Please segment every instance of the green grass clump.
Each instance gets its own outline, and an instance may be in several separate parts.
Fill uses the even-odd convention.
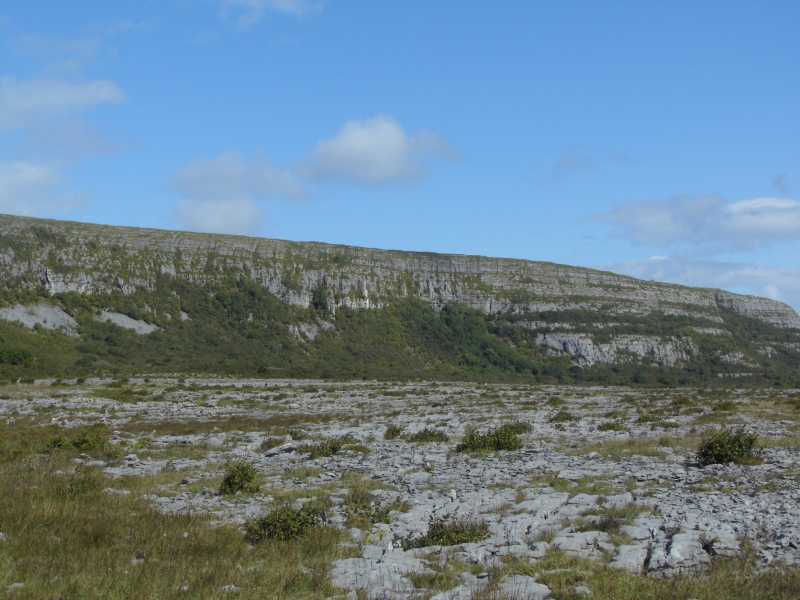
[[[298,509],[288,505],[279,506],[263,517],[248,522],[245,526],[245,539],[252,544],[259,544],[267,540],[276,540],[287,541],[299,538],[307,534],[313,529],[322,526],[325,520],[325,508],[320,502],[310,502]]]
[[[348,439],[344,437],[339,437],[335,438],[329,438],[318,443],[304,446],[301,451],[307,454],[309,459],[315,459],[325,457],[329,457],[339,453],[347,445]]]
[[[759,462],[760,447],[758,441],[758,436],[743,429],[719,429],[709,433],[702,439],[697,451],[697,462],[702,466],[713,464],[725,464],[729,463],[744,464],[755,464]]]
[[[110,431],[104,424],[82,427],[61,429],[46,442],[46,451],[67,450],[99,456],[112,457],[120,453],[119,449],[110,442]]]
[[[519,450],[522,446],[522,441],[518,438],[519,434],[514,426],[502,426],[498,428],[481,434],[476,428],[468,428],[461,443],[456,446],[456,452],[473,452],[511,450]]]
[[[260,445],[259,448],[262,451],[267,451],[276,447],[280,446],[286,442],[285,438],[275,437],[266,437]]]
[[[241,492],[246,493],[257,493],[260,489],[260,483],[258,473],[253,465],[243,460],[240,460],[226,464],[225,473],[219,489],[220,495],[233,495]]]
[[[501,430],[517,435],[521,435],[527,433],[531,431],[531,427],[529,423],[520,421],[520,422],[509,423],[503,424],[500,428]]]
[[[579,419],[574,415],[565,409],[560,409],[556,414],[551,417],[550,422],[553,423],[560,423],[573,422]]]
[[[418,548],[437,545],[442,546],[449,546],[480,541],[486,538],[489,533],[488,524],[482,520],[463,518],[457,519],[436,519],[431,521],[427,533],[422,536],[409,540],[404,546],[408,548]]]
[[[449,438],[446,433],[442,432],[442,431],[430,428],[426,428],[413,434],[410,434],[405,437],[406,441],[413,443],[442,443],[447,442]]]
[[[627,431],[627,426],[623,423],[615,421],[608,421],[598,425],[597,430],[600,431]]]
[[[395,424],[391,424],[386,427],[384,434],[384,440],[393,440],[401,436],[404,428]]]
[[[359,527],[367,529],[376,523],[387,523],[391,522],[390,513],[394,511],[401,512],[406,512],[409,507],[407,502],[398,499],[393,502],[385,503],[380,503],[372,491],[373,487],[369,482],[360,481],[352,485],[344,500],[344,508],[348,527]]]

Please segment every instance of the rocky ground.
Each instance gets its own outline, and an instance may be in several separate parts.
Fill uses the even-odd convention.
[[[0,418],[7,422],[35,418],[66,427],[102,422],[109,427],[123,458],[105,463],[87,455],[75,461],[100,468],[109,476],[108,494],[132,493],[114,482],[140,477],[150,502],[165,513],[209,513],[218,521],[244,524],[286,503],[298,507],[318,498],[327,501],[326,522],[347,531],[348,557],[333,562],[330,576],[335,585],[356,598],[471,598],[489,585],[498,594],[518,599],[553,597],[536,568],[557,554],[603,563],[645,577],[666,577],[703,571],[714,561],[747,553],[763,568],[800,563],[800,392],[765,390],[661,390],[427,383],[334,382],[139,378],[124,383],[98,380],[16,387],[0,397]],[[758,434],[763,450],[753,463],[699,466],[694,454],[705,430],[720,427],[741,427]],[[471,426],[483,433],[511,423],[519,427],[520,449],[478,452],[458,451],[458,445]],[[222,495],[217,491],[226,466],[241,459],[255,466],[261,483],[258,492]],[[472,524],[481,532],[465,543],[430,545],[421,538],[436,524]],[[577,578],[572,587],[573,596],[591,595],[591,588]],[[513,574],[509,564],[528,565],[531,575]]]

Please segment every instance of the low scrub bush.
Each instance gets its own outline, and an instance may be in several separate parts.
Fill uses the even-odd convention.
[[[498,428],[481,434],[476,428],[468,428],[461,443],[457,445],[456,452],[477,452],[486,451],[517,450],[522,447],[522,443],[516,430],[513,426],[502,426]]]
[[[457,519],[435,519],[430,522],[427,533],[422,536],[409,540],[404,546],[408,548],[417,548],[436,545],[443,546],[448,546],[476,542],[485,539],[489,533],[488,524],[482,520],[463,518]]]
[[[310,502],[298,509],[288,505],[279,506],[263,517],[248,522],[245,526],[245,539],[250,543],[255,545],[268,540],[277,540],[286,541],[295,539],[303,536],[313,529],[322,525],[325,521],[325,512],[324,505],[319,502]]]
[[[758,443],[758,436],[743,429],[734,430],[730,429],[719,429],[706,434],[699,445],[697,452],[697,460],[700,465],[735,463],[740,464],[752,464],[759,461],[760,447]]]
[[[260,485],[258,473],[253,465],[243,460],[233,462],[226,464],[225,473],[219,489],[220,495],[233,495],[241,492],[248,493],[257,493],[260,489]]]
[[[447,442],[449,438],[446,433],[442,432],[442,431],[430,428],[426,428],[422,430],[412,434],[407,435],[405,439],[409,442],[416,443],[442,443]]]

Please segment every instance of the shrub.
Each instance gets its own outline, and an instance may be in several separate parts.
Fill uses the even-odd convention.
[[[743,429],[734,430],[730,429],[719,429],[706,434],[699,446],[697,452],[697,460],[700,465],[735,463],[740,464],[750,464],[757,462],[760,449],[758,442],[758,436]]]
[[[384,440],[393,440],[397,438],[401,435],[403,431],[402,427],[395,424],[391,424],[386,427],[384,434]]]
[[[243,460],[240,460],[226,464],[225,473],[218,492],[223,495],[232,495],[240,492],[251,493],[257,493],[260,489],[260,485],[258,473],[253,465]]]
[[[441,431],[430,428],[424,428],[422,430],[412,434],[407,435],[405,439],[409,442],[416,443],[424,443],[447,442],[449,438],[448,438],[447,434]]]
[[[463,518],[449,520],[442,518],[431,520],[427,533],[422,536],[409,540],[403,545],[407,548],[417,548],[436,545],[443,546],[448,546],[476,542],[482,540],[488,536],[489,532],[488,524],[482,520]]]
[[[456,448],[456,452],[475,452],[486,451],[517,450],[522,447],[522,443],[518,436],[513,426],[502,426],[486,433],[479,433],[477,429],[473,428],[468,428],[462,441]]]
[[[294,508],[288,505],[279,506],[263,517],[248,522],[245,526],[245,539],[252,544],[257,544],[267,540],[277,540],[286,541],[298,538],[306,534],[310,530],[323,524],[325,517],[325,508],[320,502],[310,502],[299,508]]]

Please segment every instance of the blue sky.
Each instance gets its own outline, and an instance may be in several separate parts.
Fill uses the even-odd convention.
[[[0,6],[0,212],[118,224],[239,233],[380,247],[507,256],[606,268],[639,276],[771,296],[800,307],[800,38],[800,3],[727,1],[651,3],[629,1],[536,3],[522,0],[498,3],[296,0],[31,1]]]

